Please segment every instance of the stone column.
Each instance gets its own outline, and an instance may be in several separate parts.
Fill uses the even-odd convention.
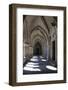
[[[51,60],[51,36],[49,36],[48,43],[48,60]]]
[[[33,55],[33,50],[32,46],[29,46],[29,57],[30,59]]]
[[[28,43],[24,43],[24,47],[23,52],[24,57],[22,58],[24,58],[24,62],[27,60],[29,60],[29,44]]]

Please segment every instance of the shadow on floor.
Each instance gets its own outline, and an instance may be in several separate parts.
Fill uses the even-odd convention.
[[[57,67],[56,67],[53,65],[51,64],[53,63],[47,60],[41,56],[34,56],[28,61],[30,62],[26,62],[24,65],[23,69],[23,73],[24,75],[35,74],[44,74],[53,73],[57,73]]]

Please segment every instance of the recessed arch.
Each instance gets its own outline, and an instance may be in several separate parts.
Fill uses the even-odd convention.
[[[43,46],[47,46],[48,42],[47,40],[42,37],[38,35],[36,35],[32,40],[31,45],[32,43],[32,48],[36,42],[40,42],[42,46],[43,48]]]

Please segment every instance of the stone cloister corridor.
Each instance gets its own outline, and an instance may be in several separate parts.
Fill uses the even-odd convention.
[[[44,73],[42,74],[47,73],[57,73],[57,17],[51,16],[39,16],[27,15],[23,15],[23,74],[40,74]]]

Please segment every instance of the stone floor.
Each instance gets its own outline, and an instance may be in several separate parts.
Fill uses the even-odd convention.
[[[52,61],[51,63],[47,60],[45,59],[41,56],[33,56],[30,60],[30,61],[25,64],[23,69],[23,73],[24,75],[27,74],[25,75],[32,74],[39,74],[52,73],[57,73],[57,68],[53,66],[55,65],[52,65]]]

